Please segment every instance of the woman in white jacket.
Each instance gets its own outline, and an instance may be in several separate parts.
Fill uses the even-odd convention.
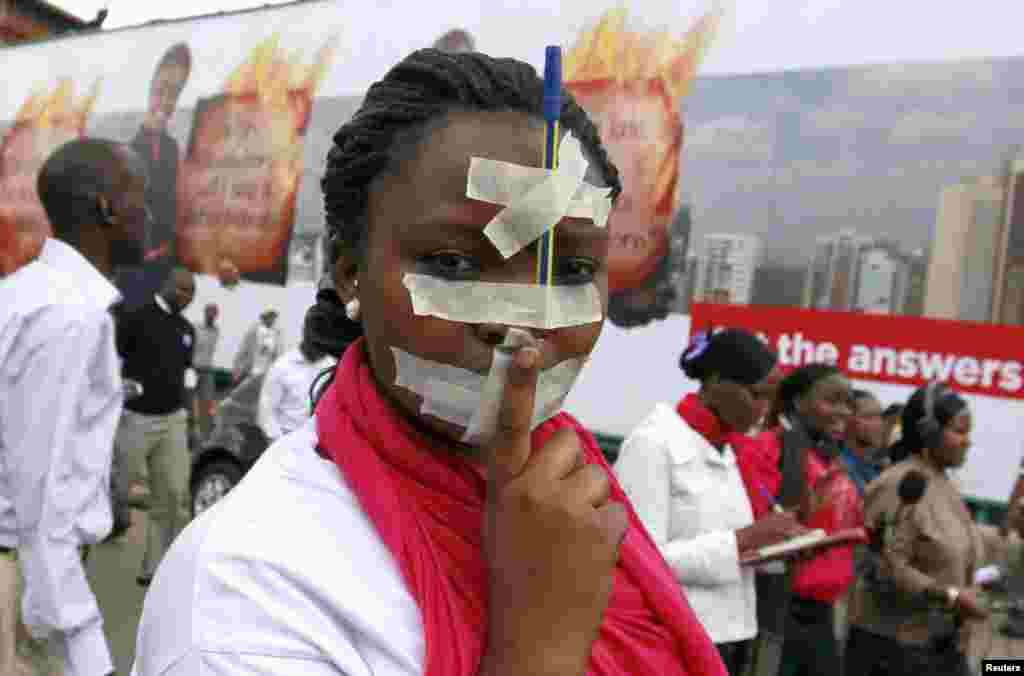
[[[755,522],[730,440],[756,423],[757,401],[772,394],[771,378],[776,366],[776,355],[756,337],[742,330],[728,329],[709,336],[700,333],[679,359],[684,374],[701,382],[700,393],[686,396],[676,408],[660,403],[631,433],[622,446],[615,470],[620,482],[684,589],[693,608],[719,650],[731,674],[741,674],[746,663],[750,642],[757,634],[756,608],[753,568],[740,568],[740,554],[804,533],[804,529],[790,513],[777,511]]]

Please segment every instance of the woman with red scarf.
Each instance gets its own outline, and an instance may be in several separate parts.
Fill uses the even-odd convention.
[[[739,329],[727,329],[710,336],[698,334],[679,360],[685,375],[701,382],[700,392],[686,396],[675,409],[661,403],[628,435],[615,466],[617,477],[670,566],[733,676],[744,674],[750,642],[757,633],[754,570],[739,563],[743,554],[806,532],[791,513],[769,512],[755,522],[733,450],[738,430],[747,430],[759,418],[758,401],[773,387],[770,383],[777,357],[758,337]]]
[[[804,525],[830,533],[863,525],[863,505],[856,486],[843,467],[839,446],[851,408],[851,384],[838,368],[815,363],[795,369],[782,381],[779,391],[779,425],[739,448],[738,458],[755,516],[768,513],[777,504],[797,510]],[[810,558],[797,560],[784,571],[765,569],[757,574],[759,638],[753,657],[755,674],[779,673],[779,661],[788,676],[814,676],[841,672],[841,664],[834,626],[834,603],[845,594],[855,578],[853,545],[828,548]],[[781,652],[772,648],[781,641]]]
[[[606,300],[607,230],[586,217],[585,201],[557,223],[554,297],[592,298],[597,315],[566,305],[555,327],[494,318],[533,316],[531,306],[504,307],[502,298],[530,293],[538,258],[534,244],[506,258],[483,232],[505,206],[467,197],[468,176],[474,166],[492,167],[497,184],[537,173],[543,159],[543,83],[529,64],[484,55],[421,50],[408,57],[370,88],[357,113],[336,133],[323,180],[335,289],[349,319],[361,321],[364,337],[350,346],[318,402],[314,421],[273,445],[229,496],[197,520],[180,536],[152,582],[140,626],[135,675],[410,676],[600,675],[725,676],[725,668],[658,551],[610,472],[593,437],[558,406],[598,338]],[[577,139],[588,166],[582,180],[616,198],[622,187],[591,120],[566,94],[560,128]],[[509,363],[494,435],[470,435],[500,353]],[[525,342],[505,351],[510,325],[534,327],[514,334]],[[317,307],[317,326],[333,327],[322,317],[340,302]]]

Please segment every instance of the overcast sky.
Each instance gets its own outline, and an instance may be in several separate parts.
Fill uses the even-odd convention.
[[[722,0],[732,9],[729,29],[733,37],[716,45],[701,70],[704,74],[761,72],[767,70],[927,60],[949,60],[967,57],[1024,55],[1021,27],[1024,23],[1024,4],[1005,0],[973,0],[969,2],[938,2],[932,0]],[[253,2],[245,0],[124,0],[50,0],[79,16],[90,20],[104,4],[109,4],[110,14],[104,27],[116,28],[160,18],[174,18],[219,11],[229,11],[281,2]],[[671,20],[665,9],[675,15],[688,15],[707,7],[709,0],[633,0],[627,3],[633,15],[649,16],[655,21]],[[375,5],[408,6],[412,13],[425,6],[418,0],[375,0]],[[558,5],[552,0],[515,0],[515,5]]]

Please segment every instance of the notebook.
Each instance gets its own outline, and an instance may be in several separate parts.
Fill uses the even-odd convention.
[[[800,553],[837,546],[866,543],[868,540],[865,528],[850,528],[828,535],[822,529],[817,529],[805,534],[774,545],[768,546],[743,554],[740,559],[741,565],[754,565],[791,557]]]

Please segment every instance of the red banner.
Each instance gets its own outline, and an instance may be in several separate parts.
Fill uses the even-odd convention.
[[[782,363],[791,366],[822,362],[838,365],[852,378],[915,386],[936,380],[949,383],[961,391],[994,397],[1024,399],[1024,328],[924,318],[811,310],[782,307],[726,305],[698,303],[691,308],[692,331],[725,328],[743,328],[756,333],[776,349]]]

